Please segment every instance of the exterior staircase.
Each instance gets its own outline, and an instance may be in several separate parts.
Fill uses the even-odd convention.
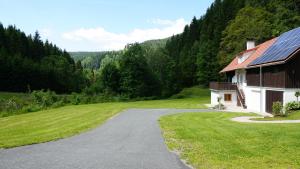
[[[237,99],[238,97],[237,105],[240,106],[241,106],[245,109],[247,109],[246,103],[245,100],[245,95],[243,91],[244,90],[238,87],[237,88]]]

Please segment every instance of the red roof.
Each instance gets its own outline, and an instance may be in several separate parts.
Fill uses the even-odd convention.
[[[274,38],[259,45],[254,48],[244,51],[237,55],[231,63],[223,69],[220,73],[222,73],[232,71],[234,70],[247,68],[248,65],[253,61],[262,55],[276,40],[276,38]],[[242,55],[249,52],[253,52],[245,61],[239,64],[238,62],[238,58]]]

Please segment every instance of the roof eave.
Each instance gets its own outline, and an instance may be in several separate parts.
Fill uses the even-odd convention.
[[[294,52],[288,57],[284,60],[283,60],[272,62],[261,64],[253,65],[246,67],[249,68],[253,68],[262,67],[275,65],[284,64],[294,57],[299,51],[300,53],[300,48],[296,49],[298,50],[294,50],[296,51]]]
[[[263,67],[275,65],[283,64],[286,62],[284,61],[277,61],[275,62],[271,62],[262,64],[252,65],[247,67],[247,69],[261,67]]]

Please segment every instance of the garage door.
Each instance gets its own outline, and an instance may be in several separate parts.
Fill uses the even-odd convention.
[[[273,103],[278,101],[282,103],[283,103],[283,91],[277,91],[267,90],[266,93],[266,112],[271,113],[272,113],[272,107]]]

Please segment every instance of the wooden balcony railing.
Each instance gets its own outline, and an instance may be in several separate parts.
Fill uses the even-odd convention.
[[[210,82],[210,89],[217,90],[237,90],[237,85],[233,83],[225,82]]]

